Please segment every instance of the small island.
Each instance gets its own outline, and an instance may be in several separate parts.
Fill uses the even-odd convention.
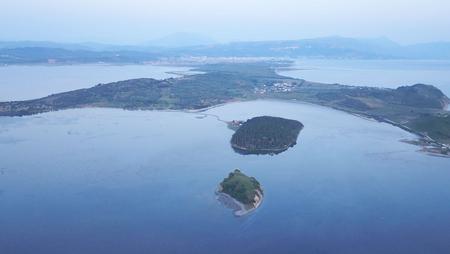
[[[241,124],[234,134],[231,139],[231,147],[237,152],[241,154],[278,154],[285,151],[290,147],[296,146],[297,139],[300,132],[304,126],[299,121],[277,117],[265,116],[261,116],[250,119]]]
[[[262,202],[263,198],[263,191],[259,182],[253,177],[249,177],[240,171],[241,170],[236,169],[235,171],[230,173],[228,177],[226,178],[220,183],[217,191],[218,199],[221,202],[226,206],[234,210],[234,214],[237,216],[242,216],[247,214],[253,211],[259,207]]]
[[[277,68],[287,67],[286,62],[275,62],[206,64],[198,67],[199,74],[161,80],[145,78],[127,80],[97,85],[93,87],[54,94],[45,97],[22,101],[0,102],[0,116],[24,116],[60,110],[91,107],[118,108],[129,110],[182,110],[202,112],[212,107],[230,102],[263,99],[271,99],[306,102],[328,107],[393,125],[418,136],[426,146],[432,146],[432,150],[445,154],[450,146],[450,113],[447,109],[450,99],[440,90],[432,85],[420,84],[400,87],[395,89],[318,83],[282,76],[276,73]],[[253,142],[261,143],[262,139],[257,138],[252,141],[235,140],[234,149],[244,154],[253,153],[261,146]],[[261,153],[274,154],[284,150],[283,146],[296,144],[283,139],[279,148],[275,143],[269,146],[269,150],[263,146]],[[240,121],[228,122],[229,129],[244,130]],[[242,136],[250,137],[248,133]]]

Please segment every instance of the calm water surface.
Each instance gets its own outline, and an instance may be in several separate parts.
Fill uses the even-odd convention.
[[[19,100],[33,99],[43,97],[55,93],[64,92],[82,88],[88,88],[96,85],[100,83],[106,83],[135,78],[148,78],[163,79],[178,76],[170,72],[188,72],[190,68],[184,67],[143,65],[99,65],[87,64],[85,65],[63,65],[59,66],[43,65],[35,65],[25,66],[21,65],[15,66],[0,66],[0,101]]]
[[[280,74],[317,82],[332,83],[339,83],[349,85],[370,86],[396,88],[397,86],[411,85],[418,83],[430,84],[439,88],[448,96],[450,96],[450,61],[422,60],[415,61],[411,60],[298,60],[293,67],[297,70],[283,71]]]
[[[41,253],[300,253],[450,253],[450,160],[417,153],[417,147],[400,142],[404,138],[414,138],[410,134],[386,124],[366,120],[327,108],[305,104],[270,101],[255,101],[230,104],[207,111],[226,120],[241,119],[262,115],[274,115],[300,120],[305,126],[299,137],[298,145],[277,156],[245,156],[234,153],[229,144],[232,133],[225,124],[212,117],[201,119],[195,114],[175,112],[126,111],[111,109],[80,109],[55,112],[19,118],[0,117],[0,254]],[[249,216],[237,218],[216,200],[214,193],[218,183],[235,167],[260,180],[266,193],[262,207]]]

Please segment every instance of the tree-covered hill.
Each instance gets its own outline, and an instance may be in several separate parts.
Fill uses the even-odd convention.
[[[241,127],[239,127],[232,137],[231,142],[232,147],[238,152],[246,154],[274,154],[282,152],[295,145],[300,131],[303,127],[303,124],[298,121],[278,117],[262,116],[253,118],[243,123]]]
[[[220,191],[229,195],[233,198],[245,205],[255,206],[255,202],[260,201],[262,197],[263,191],[261,187],[259,182],[253,177],[249,177],[240,171],[241,170],[236,169],[235,171],[230,173],[228,177],[223,180],[220,184],[221,189]]]

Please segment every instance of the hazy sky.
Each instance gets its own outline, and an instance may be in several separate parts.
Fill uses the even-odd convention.
[[[140,43],[175,32],[185,32],[205,34],[219,41],[242,40],[294,39],[335,35],[357,37],[374,37],[385,36],[402,43],[406,43],[442,40],[450,41],[450,0],[289,0],[108,0],[2,0],[0,7],[0,40],[44,40],[81,42],[86,41],[117,43]]]

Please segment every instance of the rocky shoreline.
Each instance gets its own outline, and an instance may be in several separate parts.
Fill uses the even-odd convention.
[[[353,115],[367,119],[372,119],[378,122],[382,123],[386,123],[401,129],[417,136],[417,140],[400,140],[402,142],[422,147],[421,148],[420,152],[424,152],[430,155],[438,156],[443,157],[450,158],[450,145],[439,142],[428,136],[427,134],[416,131],[403,124],[398,123],[390,120],[386,118],[375,115],[367,114],[356,113],[341,109],[337,109],[345,112],[353,114]]]
[[[245,155],[254,154],[265,154],[274,155],[279,154],[287,150],[291,147],[295,146],[297,144],[295,141],[295,143],[288,145],[282,148],[264,149],[251,149],[237,145],[232,143],[231,145],[232,147],[237,153]]]
[[[260,184],[254,177],[250,177],[246,175],[238,169],[233,170],[235,171],[230,172],[226,178],[219,184],[216,191],[217,199],[219,201],[225,206],[233,210],[236,217],[243,216],[250,213],[259,207],[262,202],[263,198],[263,190]]]
[[[257,209],[261,204],[263,200],[263,194],[259,191],[257,191],[256,199],[254,204],[252,205],[246,205],[240,202],[229,195],[223,192],[222,191],[222,187],[223,186],[219,185],[216,191],[217,199],[218,201],[228,208],[232,209],[233,210],[233,214],[237,217],[241,217],[249,214]]]

